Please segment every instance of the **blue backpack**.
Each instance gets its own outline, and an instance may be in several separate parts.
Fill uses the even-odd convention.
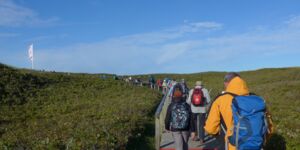
[[[240,150],[240,149],[245,150],[243,149],[259,150],[263,147],[265,136],[267,132],[266,109],[265,101],[260,97],[255,95],[243,96],[237,96],[232,94],[234,97],[232,101],[232,109],[234,124],[233,131],[233,135],[229,137],[229,142]]]
[[[176,103],[172,106],[171,111],[171,128],[173,129],[177,129],[181,130],[188,129],[189,125],[190,117],[190,110],[189,105],[185,102],[179,102],[181,103]]]

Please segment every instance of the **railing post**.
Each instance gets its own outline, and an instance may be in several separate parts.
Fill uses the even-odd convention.
[[[159,118],[155,117],[155,148],[156,150],[160,150],[160,145],[161,137],[160,133],[161,135],[160,130],[160,122]]]

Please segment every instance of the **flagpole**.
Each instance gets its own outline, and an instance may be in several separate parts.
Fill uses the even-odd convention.
[[[31,62],[32,62],[32,71],[34,69],[34,65],[33,58]]]
[[[34,68],[34,59],[33,46],[33,42],[32,45],[32,60],[31,58],[32,62],[31,60],[32,64],[32,71]]]

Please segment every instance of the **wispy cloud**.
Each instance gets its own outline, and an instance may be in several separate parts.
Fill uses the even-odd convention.
[[[160,72],[194,72],[216,70],[230,70],[247,68],[252,69],[259,67],[270,67],[278,65],[283,65],[286,63],[280,60],[283,56],[287,57],[300,54],[300,28],[297,26],[300,21],[297,16],[268,28],[262,28],[259,30],[250,30],[245,32],[226,35],[223,34],[225,30],[222,24],[214,22],[206,22],[188,23],[167,29],[147,33],[143,33],[113,38],[102,41],[91,43],[82,43],[60,48],[45,49],[37,50],[36,59],[39,68],[44,69],[53,70],[83,72],[103,72],[125,74],[147,73]],[[200,37],[196,35],[205,35]]]
[[[285,22],[289,27],[294,28],[300,28],[300,16],[293,16],[291,19]]]
[[[170,61],[176,60],[174,59],[179,58],[185,57],[185,53],[189,50],[190,50],[197,45],[199,44],[195,43],[197,41],[182,41],[184,42],[172,43],[161,46],[161,52],[159,56],[157,57],[156,61],[157,65],[160,65]],[[179,59],[178,61],[180,61]]]
[[[179,28],[180,33],[190,33],[204,31],[208,31],[221,29],[223,25],[219,23],[213,22],[194,22],[192,23],[187,23]]]
[[[40,18],[39,14],[33,10],[29,8],[19,5],[12,0],[0,0],[0,26],[12,27],[27,26],[43,26],[47,25],[47,26],[55,24],[59,19],[56,17],[49,18],[45,19]]]
[[[167,29],[152,32],[137,34],[125,36],[118,38],[114,38],[114,40],[130,42],[132,44],[142,44],[140,45],[147,44],[154,44],[163,43],[170,40],[181,38],[188,34],[195,33],[206,33],[214,31],[222,28],[222,24],[214,22],[192,22],[190,23],[186,22],[182,25],[180,25],[175,27],[171,27]]]
[[[188,43],[180,43],[177,45],[173,43],[175,41],[185,37],[188,34],[214,31],[221,28],[223,25],[213,22],[200,22],[196,23],[188,23],[167,29],[146,33],[137,34],[108,39],[107,40],[93,43],[88,43],[78,44],[56,49],[45,49],[36,55],[41,58],[37,58],[41,65],[51,70],[66,70],[70,71],[78,69],[82,71],[91,72],[97,72],[134,73],[149,72],[153,71],[153,66],[162,64],[175,58],[179,55],[183,53],[189,48],[184,45],[188,45]],[[169,55],[168,52],[172,52],[172,55]]]

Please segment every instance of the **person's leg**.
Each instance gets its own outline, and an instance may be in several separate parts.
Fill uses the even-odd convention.
[[[183,148],[184,150],[188,150],[188,141],[190,133],[189,131],[184,131],[182,132],[183,142]]]
[[[196,132],[197,135],[196,135],[195,139],[192,140],[197,140],[199,135],[198,130],[199,132],[198,128],[199,130],[198,123],[198,113],[192,113],[193,117],[193,121]]]
[[[172,132],[173,137],[174,139],[175,145],[175,149],[178,150],[184,150],[183,147],[183,140],[181,132]]]
[[[195,125],[197,132],[196,130],[197,134],[197,138],[200,139],[200,113],[197,113],[196,118],[195,116],[196,120],[196,125],[195,123],[196,127]]]
[[[204,142],[205,133],[204,129],[205,119],[205,113],[200,113],[199,118],[200,118],[199,125],[200,125],[199,128],[199,137],[200,141]]]

